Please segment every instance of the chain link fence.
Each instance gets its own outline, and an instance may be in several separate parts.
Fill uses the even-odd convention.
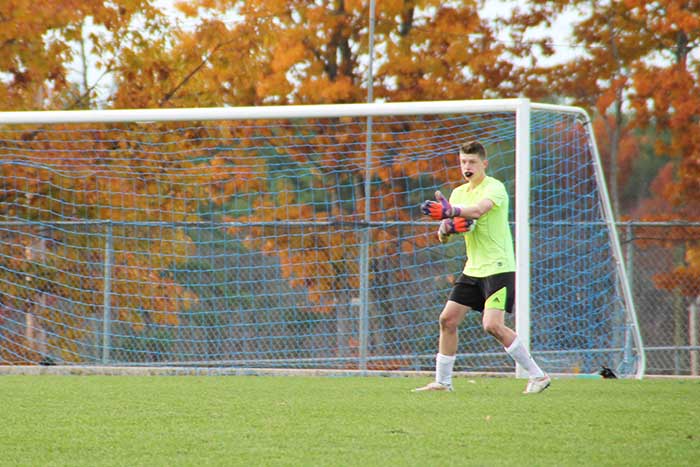
[[[650,375],[700,375],[700,280],[688,266],[689,258],[700,253],[700,222],[626,222],[617,224],[626,268],[631,287],[646,354],[646,373]],[[276,330],[264,343],[253,334],[248,335],[248,326],[237,323],[227,323],[236,338],[219,348],[211,348],[212,343],[229,342],[208,334],[220,332],[229,316],[213,311],[221,308],[232,309],[231,305],[218,302],[235,299],[238,304],[245,295],[251,302],[245,309],[275,309],[274,305],[266,302],[257,289],[259,275],[274,277],[275,264],[251,263],[248,267],[240,261],[234,269],[221,264],[221,270],[235,271],[237,283],[250,285],[250,290],[239,289],[237,297],[232,298],[220,293],[210,296],[203,294],[198,308],[212,306],[206,313],[186,313],[181,316],[190,324],[184,328],[200,334],[186,336],[181,329],[178,336],[155,334],[143,341],[144,348],[127,343],[130,333],[117,322],[113,323],[111,346],[113,350],[111,357],[126,361],[145,361],[152,355],[168,354],[161,346],[189,342],[202,342],[202,349],[189,348],[189,352],[170,350],[183,355],[193,352],[209,355],[240,353],[244,355],[260,353],[260,346],[274,350],[275,336],[283,331],[278,316],[269,324]],[[344,335],[356,335],[357,331],[335,322],[335,318],[320,316],[314,326],[329,327],[325,332],[312,331],[308,320],[285,315],[284,321],[301,328],[287,331],[301,339],[295,349],[305,349],[313,357],[313,348],[321,352],[330,344],[353,354]],[[73,336],[83,347],[72,350],[94,362],[105,361],[101,313],[77,309],[74,303],[59,300],[48,308],[66,313],[70,311],[77,320],[90,321],[79,326],[93,336]],[[386,319],[398,320],[396,310],[430,309],[430,303],[439,303],[440,297],[429,296],[428,289],[434,293],[434,285],[405,297],[374,297],[384,303],[392,303],[392,308],[379,314]],[[406,323],[384,323],[381,329],[374,329],[379,321],[373,320],[371,345],[382,347],[395,340],[406,341],[405,336],[391,336],[382,329],[403,329]],[[43,329],[36,323],[29,325],[20,315],[13,319],[9,313],[5,321],[6,327],[16,323],[16,335],[24,333],[23,329]],[[95,271],[81,270],[77,272],[84,277],[101,277],[102,261],[94,264]],[[193,264],[182,272],[191,283],[199,273]],[[219,283],[213,275],[200,277],[201,288],[209,290],[204,284]],[[254,321],[260,325],[261,317],[252,313],[240,322],[248,323]],[[288,303],[280,308],[293,315],[296,307]],[[225,261],[228,256],[212,250],[209,255]],[[348,309],[347,323],[354,323],[352,317],[357,311]],[[58,296],[49,294],[40,299],[35,306],[47,305],[40,300]],[[375,288],[374,292],[391,291],[395,287]],[[100,296],[102,288],[95,286],[93,293]],[[139,355],[130,355],[123,349],[130,349]],[[190,317],[206,321],[189,322]],[[315,335],[320,336],[322,342],[313,341]],[[444,264],[440,264],[439,269],[451,269]],[[434,319],[425,319],[426,323],[434,324]],[[252,275],[247,279],[243,276],[247,271]],[[62,232],[70,233],[64,225]],[[100,226],[87,226],[94,230]],[[26,272],[32,277],[32,270]],[[279,279],[274,283],[283,284]]]
[[[700,254],[700,222],[629,222],[617,224],[628,276],[631,286],[647,359],[646,373],[652,375],[700,375],[700,285],[697,270],[693,271],[688,265],[689,256]]]

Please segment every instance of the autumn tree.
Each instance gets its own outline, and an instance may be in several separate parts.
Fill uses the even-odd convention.
[[[167,24],[159,9],[155,8],[152,0],[132,0],[115,3],[96,2],[84,0],[67,0],[47,2],[35,2],[27,0],[11,0],[0,5],[0,69],[7,77],[0,81],[0,107],[10,110],[91,108],[99,87],[105,84],[123,61],[123,55],[140,55],[147,44],[154,42],[158,44]],[[74,66],[76,68],[78,79],[72,76]]]
[[[657,201],[652,200],[643,215],[646,219],[655,220],[683,219],[700,220],[700,122],[697,117],[700,113],[700,60],[694,52],[700,45],[700,4],[695,1],[664,1],[651,3],[634,1],[626,1],[631,16],[639,25],[639,33],[648,40],[650,56],[657,59],[637,62],[634,68],[634,92],[631,99],[635,111],[636,123],[640,126],[650,126],[656,130],[657,137],[654,142],[655,151],[673,158],[666,169],[661,171],[655,182]],[[684,296],[700,296],[700,243],[696,232],[688,237],[688,232],[672,228],[666,238],[680,237],[688,240],[674,269],[657,277],[657,282],[661,287],[671,290],[678,289]]]
[[[99,290],[105,291],[105,261],[107,237],[113,238],[110,300],[114,310],[113,319],[127,323],[137,331],[152,323],[177,324],[177,312],[189,307],[197,298],[166,273],[174,266],[169,257],[186,258],[192,243],[181,228],[161,229],[143,226],[136,237],[127,234],[127,223],[161,221],[163,212],[170,212],[169,221],[189,221],[198,204],[191,201],[202,178],[187,180],[187,168],[174,160],[170,166],[161,154],[144,151],[142,146],[125,138],[127,128],[115,129],[96,125],[89,128],[56,125],[51,128],[3,127],[0,140],[0,220],[5,226],[1,247],[3,290],[0,299],[0,320],[17,323],[27,320],[24,334],[3,327],[13,348],[3,347],[2,361],[40,361],[49,353],[67,362],[84,359],[76,347],[104,306]],[[138,55],[164,25],[158,10],[148,1],[137,0],[117,3],[73,1],[41,3],[18,0],[0,5],[0,71],[4,72],[0,87],[3,108],[15,110],[84,108],[94,104],[99,77],[90,82],[86,68],[91,60],[102,75],[115,71],[125,55]],[[76,58],[83,68],[79,82],[70,82],[71,68]],[[37,348],[31,336],[35,329],[44,335],[44,348]],[[152,174],[145,167],[163,167]],[[199,170],[197,177],[210,176]],[[93,55],[87,59],[88,48]]]
[[[646,211],[663,206],[665,217],[697,218],[700,173],[698,127],[700,65],[694,52],[698,43],[698,2],[535,0],[489,23],[480,17],[479,1],[396,0],[377,2],[373,83],[368,83],[369,7],[368,0],[289,1],[191,0],[175,4],[186,23],[169,22],[152,0],[113,2],[64,1],[47,4],[14,0],[0,5],[0,98],[4,109],[96,108],[97,89],[107,81],[113,84],[102,105],[113,108],[244,106],[365,102],[370,85],[376,98],[390,102],[527,96],[534,99],[561,100],[582,106],[594,114],[616,212],[629,210],[617,197],[648,137],[655,152],[674,159],[654,183]],[[6,181],[0,192],[2,221],[50,221],[46,213],[58,212],[61,196],[80,208],[62,214],[72,221],[164,222],[163,212],[177,212],[170,222],[196,222],[203,219],[231,226],[228,231],[251,251],[277,256],[286,282],[304,292],[312,310],[328,314],[360,284],[354,263],[347,260],[359,252],[328,233],[336,226],[360,226],[386,218],[401,222],[417,219],[415,192],[445,183],[455,175],[444,171],[423,180],[431,162],[413,157],[425,141],[450,135],[449,122],[374,120],[370,167],[365,171],[367,120],[310,119],[301,126],[288,121],[240,122],[221,127],[192,121],[190,129],[171,123],[91,129],[95,143],[84,158],[68,162],[61,151],[76,144],[59,138],[56,148],[50,147],[44,129],[20,129],[18,139],[42,149],[44,155],[9,156],[9,142],[0,142],[7,158],[1,168]],[[177,308],[197,299],[171,274],[167,246],[120,244],[119,249],[145,252],[117,257],[123,295],[134,292],[127,284],[150,280],[153,288],[146,295],[174,297],[149,304],[162,323],[173,322]],[[386,260],[430,241],[425,235],[405,242],[397,228],[372,229],[371,268],[373,284],[390,284]],[[548,35],[532,42],[527,34],[572,9],[580,13],[573,26],[573,43],[583,52],[560,65],[541,65],[536,57],[552,55],[561,38]],[[6,256],[18,281],[32,268],[37,281],[56,282],[35,258],[41,247],[28,243],[39,234],[14,238]],[[324,224],[326,230],[303,230],[268,243],[268,231],[281,222]],[[690,244],[679,274],[700,279],[697,247]],[[178,247],[184,262],[193,246],[185,233],[175,229],[163,235]],[[81,248],[64,253],[62,267],[79,277],[78,265]],[[143,130],[152,140],[143,144],[128,140],[120,131]],[[268,177],[273,164],[283,165],[292,176]],[[76,60],[82,73],[72,82],[69,68]],[[227,144],[206,146],[213,134]],[[501,31],[510,31],[510,41],[497,40]],[[81,301],[69,291],[51,293]],[[54,239],[54,246],[83,240]],[[309,267],[309,250],[315,255],[315,269]],[[330,177],[341,189],[327,190]],[[124,317],[138,327],[138,316]],[[147,150],[165,144],[169,151]],[[149,239],[161,234],[153,231],[142,237]],[[239,210],[242,198],[251,202]],[[407,274],[397,267],[390,274]],[[90,174],[71,179],[74,172]]]
[[[451,4],[435,1],[377,2],[375,38],[375,81],[368,84],[369,1],[334,1],[325,2],[215,1],[178,2],[179,9],[192,20],[203,18],[193,32],[180,31],[171,53],[181,61],[172,62],[163,81],[140,74],[122,80],[118,96],[138,95],[141,88],[157,89],[150,102],[154,104],[167,95],[167,105],[241,105],[347,103],[365,102],[370,84],[377,98],[398,101],[518,96],[526,82],[508,57],[526,50],[507,49],[495,39],[494,33],[479,16],[478,2]],[[411,187],[418,189],[421,174],[429,171],[428,162],[409,157],[419,149],[416,140],[435,138],[439,130],[425,123],[402,123],[390,119],[374,123],[373,133],[383,140],[373,145],[370,171],[365,172],[365,121],[309,121],[304,129],[288,122],[266,122],[252,135],[257,145],[288,138],[287,145],[275,151],[275,163],[303,164],[309,168],[302,180],[269,181],[266,188],[255,200],[250,214],[225,218],[254,225],[247,246],[279,257],[284,277],[294,286],[307,291],[311,311],[332,313],[341,304],[349,303],[349,292],[359,288],[359,275],[354,258],[358,257],[359,236],[346,228],[345,238],[312,228],[268,241],[271,226],[255,225],[262,220],[269,222],[309,221],[350,226],[389,218],[402,222],[417,218],[417,199],[410,198]],[[429,240],[400,241],[397,228],[373,229],[370,256],[373,284],[389,283],[388,270],[398,279],[406,272],[381,263],[401,253],[405,254]],[[348,188],[338,191],[328,190],[326,203],[312,203],[309,194],[328,186],[329,180]],[[251,166],[236,152],[219,156],[226,167]],[[270,167],[256,166],[261,181]],[[431,183],[442,184],[451,176],[445,173]],[[371,183],[371,199],[364,193],[366,183]],[[356,137],[337,135],[338,127]],[[310,251],[315,255],[314,267],[309,266]],[[235,227],[231,234],[240,234],[241,228]],[[416,132],[410,140],[408,130]]]
[[[531,27],[551,24],[560,15],[574,10],[580,19],[572,25],[574,45],[580,47],[581,53],[565,63],[551,67],[546,73],[553,77],[552,90],[597,115],[594,123],[602,154],[609,161],[606,165],[611,194],[617,215],[628,213],[649,220],[698,219],[700,173],[697,168],[700,155],[697,118],[700,102],[698,84],[700,62],[694,53],[700,43],[700,5],[694,1],[670,1],[651,2],[628,0],[620,2],[598,1],[532,1],[510,17],[514,28],[521,33]],[[637,161],[644,161],[643,151],[651,151],[661,159],[671,159],[648,190],[648,199],[636,206],[619,206],[620,187],[629,178]],[[700,272],[695,252],[698,247],[690,242],[676,281],[664,278],[664,284],[687,283],[688,270]],[[700,275],[696,275],[691,283],[700,283]],[[549,42],[556,43],[557,37],[548,37]],[[635,191],[645,191],[646,187],[636,187]]]
[[[130,140],[128,128],[80,128],[58,125],[48,129],[16,128],[2,131],[0,172],[3,180],[0,190],[0,222],[6,227],[0,245],[3,283],[2,314],[15,317],[24,315],[50,336],[51,354],[67,362],[80,361],[85,357],[77,351],[78,342],[94,330],[90,324],[101,316],[107,293],[114,322],[127,323],[137,334],[159,325],[178,326],[181,312],[190,309],[198,297],[175,280],[171,271],[193,254],[193,241],[181,225],[198,220],[198,210],[211,196],[207,185],[213,174],[205,167],[200,169],[194,161],[183,159],[177,150],[172,154],[144,149],[144,141]],[[29,351],[34,347],[28,343],[4,360],[15,362],[20,354],[31,361],[42,357]],[[155,140],[159,145],[176,144],[183,151],[179,137],[173,144],[166,133]]]
[[[662,1],[651,4],[645,2],[627,1],[631,16],[640,26],[640,32],[651,45],[648,52],[652,58],[659,57],[657,61],[648,60],[635,63],[634,74],[635,87],[632,101],[639,126],[653,125],[659,135],[667,134],[668,138],[659,137],[655,142],[655,151],[660,154],[666,154],[676,159],[676,184],[667,187],[662,197],[670,202],[675,215],[681,218],[700,219],[699,203],[700,199],[700,140],[696,135],[700,128],[697,116],[700,111],[700,94],[698,84],[700,77],[700,59],[690,54],[700,46],[700,12],[697,2]]]
[[[578,51],[572,59],[549,66],[534,66],[529,74],[549,82],[549,99],[557,97],[571,104],[583,107],[595,115],[594,124],[601,154],[605,164],[613,211],[619,216],[621,212],[620,192],[631,172],[631,167],[638,151],[638,139],[625,109],[631,87],[629,76],[634,63],[646,55],[646,49],[635,30],[635,25],[623,2],[595,1],[558,1],[531,1],[525,6],[515,9],[507,19],[514,41],[524,41],[528,31],[536,27],[544,29],[555,22],[560,16],[574,11],[580,13],[579,20],[572,24],[572,46]],[[546,33],[536,44],[539,49],[534,51],[546,57],[553,54],[555,45],[560,45],[564,39],[551,33]]]

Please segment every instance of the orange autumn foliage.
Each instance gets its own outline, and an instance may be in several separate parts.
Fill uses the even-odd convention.
[[[700,39],[698,12],[689,1],[538,1],[514,10],[509,19],[490,23],[479,16],[479,3],[399,0],[377,2],[373,83],[367,83],[369,4],[366,0],[317,2],[192,0],[176,2],[192,28],[169,23],[154,1],[138,0],[115,2],[11,0],[0,5],[0,16],[10,19],[0,31],[0,106],[6,110],[95,108],[97,81],[70,82],[70,69],[81,44],[91,47],[99,70],[114,83],[101,105],[113,108],[190,107],[364,102],[371,85],[375,98],[391,101],[462,99],[527,96],[575,103],[595,114],[595,127],[614,197],[642,148],[635,131],[652,126],[660,137],[653,142],[656,152],[675,159],[659,173],[650,199],[641,205],[643,219],[700,219],[700,87],[700,65],[692,52]],[[206,199],[221,207],[237,197],[264,191],[265,159],[243,151],[223,151],[199,164],[143,157],[139,149],[121,141],[122,160],[109,166],[92,157],[68,163],[46,146],[20,164],[2,165],[3,216],[46,221],[42,214],[62,210],[68,218],[138,222],[198,221],[196,200]],[[229,221],[326,221],[330,230],[382,219],[380,212],[399,222],[414,219],[416,210],[396,179],[415,179],[430,170],[429,161],[412,158],[420,142],[407,140],[403,133],[377,129],[377,140],[402,148],[391,156],[375,145],[370,173],[375,196],[369,202],[370,219],[363,219],[367,201],[361,188],[346,209],[312,210],[282,185],[277,194],[256,197],[254,215],[230,216]],[[357,256],[358,237],[342,243],[327,232],[316,231],[271,242],[264,235],[269,226],[255,225],[245,245],[279,257],[284,277],[294,286],[307,289],[309,300],[325,312],[345,289],[358,286],[358,273],[346,258]],[[151,242],[137,256],[123,253],[137,248],[127,242],[115,245],[115,283],[118,297],[144,293],[156,322],[174,323],[178,308],[197,300],[167,274],[167,256],[187,257],[192,241],[174,228],[166,233],[144,230],[144,238],[164,237],[158,248]],[[321,132],[288,153],[290,158],[307,165],[309,153],[322,154],[318,166],[310,169],[319,188],[327,175],[322,168],[351,167],[342,183],[362,188],[364,181],[364,143]],[[529,29],[547,23],[569,6],[591,9],[574,24],[574,42],[585,52],[555,67],[541,66],[533,56],[552,54],[557,36],[530,43],[524,38]],[[407,241],[394,227],[373,230],[370,257],[409,253],[434,239],[422,236]],[[688,243],[683,265],[658,284],[670,288],[689,278],[700,284],[697,243]],[[29,240],[19,237],[5,257],[20,279],[33,267],[24,255]],[[167,136],[180,152],[197,149],[197,129]],[[65,263],[56,267],[78,270],[72,263],[101,261],[83,257],[85,248],[62,251]],[[270,135],[270,129],[259,129],[235,136],[243,139]],[[509,25],[511,41],[497,40],[499,26]],[[52,185],[70,202],[60,203],[47,192]],[[140,327],[144,319],[132,313],[122,318]],[[85,289],[101,290],[99,274]],[[167,163],[175,164],[157,176],[147,176]],[[174,130],[176,124],[161,124],[152,130]],[[330,143],[337,148],[336,154],[319,150]],[[219,130],[222,138],[231,137],[234,130]],[[426,126],[412,128],[430,134],[435,130]],[[107,129],[94,139],[111,139]],[[363,134],[364,128],[357,123],[354,134]],[[67,173],[85,173],[85,177],[71,178]],[[125,298],[121,308],[135,308]],[[137,290],[133,283],[152,283]],[[95,298],[74,296],[76,302]],[[279,206],[291,206],[282,215]],[[164,219],[162,212],[177,213]]]

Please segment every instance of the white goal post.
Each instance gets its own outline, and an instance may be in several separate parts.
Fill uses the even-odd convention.
[[[457,144],[467,138],[483,139],[511,193],[517,268],[515,329],[529,350],[551,373],[591,373],[604,364],[624,376],[642,378],[645,370],[644,349],[599,155],[589,116],[580,108],[535,103],[522,99],[214,108],[0,112],[0,167],[6,180],[0,203],[0,279],[3,295],[0,299],[0,343],[0,365],[51,362],[86,365],[155,365],[421,370],[433,366],[439,309],[450,285],[449,275],[460,272],[464,247],[431,245],[433,227],[410,204],[438,189],[454,188]],[[508,371],[508,364],[495,346],[482,340],[476,325],[468,322],[459,349],[463,371]],[[336,246],[335,233],[340,231],[349,243]],[[143,295],[139,301],[128,296],[136,290]],[[266,290],[266,280],[272,281],[276,290]]]

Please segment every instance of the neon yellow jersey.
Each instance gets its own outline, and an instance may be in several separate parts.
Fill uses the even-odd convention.
[[[463,271],[466,276],[483,277],[505,272],[515,271],[515,261],[512,237],[508,222],[509,200],[505,187],[502,182],[492,177],[486,176],[479,185],[471,190],[470,183],[465,183],[454,190],[450,197],[450,203],[456,205],[471,206],[486,198],[492,201],[495,206],[477,220],[475,229],[465,234],[467,261]]]

